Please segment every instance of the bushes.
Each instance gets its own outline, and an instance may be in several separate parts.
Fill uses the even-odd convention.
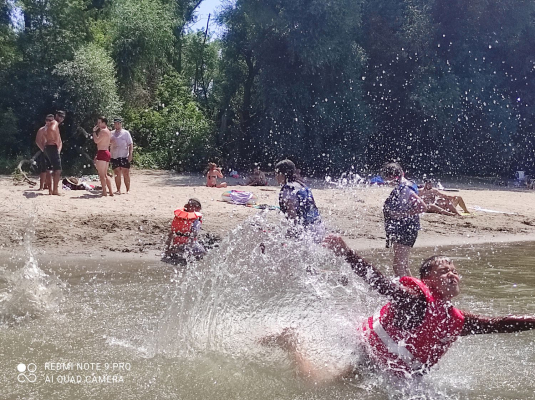
[[[136,165],[151,168],[173,169],[178,171],[191,170],[201,170],[209,159],[217,154],[214,144],[214,125],[203,113],[195,101],[183,79],[177,74],[171,74],[163,79],[157,90],[157,103],[148,109],[130,109],[125,111],[125,126],[131,131],[136,149],[135,156]]]

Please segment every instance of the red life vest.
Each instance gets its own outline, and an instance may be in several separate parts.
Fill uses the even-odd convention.
[[[193,224],[196,220],[200,220],[202,223],[202,214],[198,212],[187,212],[182,208],[173,211],[175,216],[172,222],[171,228],[175,235],[173,242],[174,245],[184,244],[188,242],[191,233],[191,229]]]
[[[423,292],[427,302],[427,306],[423,322],[418,326],[410,330],[401,329],[393,325],[394,314],[391,303],[386,304],[377,315],[369,317],[364,327],[364,334],[371,348],[373,357],[378,361],[380,365],[400,375],[424,374],[442,357],[461,333],[464,323],[464,316],[461,311],[453,307],[450,302],[440,301],[435,299],[426,285],[421,281],[412,277],[402,277],[399,282],[408,288]]]

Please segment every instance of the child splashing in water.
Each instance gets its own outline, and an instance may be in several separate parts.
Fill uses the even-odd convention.
[[[399,377],[412,378],[419,377],[427,373],[442,357],[458,337],[477,334],[504,333],[513,333],[535,329],[535,316],[484,317],[455,308],[450,301],[460,293],[460,277],[452,260],[444,256],[433,256],[424,261],[420,268],[420,280],[406,275],[394,283],[387,278],[372,265],[348,247],[342,238],[330,235],[325,241],[326,246],[334,251],[336,255],[343,256],[355,273],[380,294],[389,298],[389,302],[375,315],[368,318],[359,330],[371,363],[375,367]],[[355,368],[349,365],[336,371],[330,371],[316,366],[300,352],[298,333],[288,327],[280,334],[263,338],[261,344],[277,345],[289,352],[302,375],[316,382],[323,382],[340,378],[354,376]]]

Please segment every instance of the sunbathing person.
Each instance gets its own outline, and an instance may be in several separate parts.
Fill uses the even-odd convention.
[[[208,171],[206,175],[206,186],[209,187],[223,188],[227,187],[227,183],[225,182],[218,183],[217,180],[219,178],[223,178],[222,171],[221,173],[221,168],[219,167],[214,163],[210,162],[208,165],[209,170]]]
[[[458,212],[456,207],[460,206],[465,214],[469,212],[463,199],[459,196],[449,196],[444,194],[433,188],[433,185],[431,181],[426,181],[423,188],[419,193],[420,196],[428,206],[427,212],[443,214],[448,214],[441,211],[445,210],[453,215],[461,216],[462,214]]]
[[[399,377],[411,378],[425,375],[442,357],[459,336],[496,333],[513,333],[535,329],[535,317],[510,315],[503,317],[485,317],[457,309],[451,304],[451,300],[460,293],[459,285],[460,277],[452,260],[444,256],[433,256],[424,261],[420,268],[420,279],[404,276],[396,283],[387,278],[373,266],[348,247],[341,237],[329,236],[324,243],[337,254],[344,257],[355,273],[380,294],[391,299],[376,315],[368,318],[358,330],[363,340],[371,365]],[[300,373],[316,381],[325,381],[337,378],[354,376],[355,367],[349,365],[336,371],[327,371],[320,366],[314,366],[299,350],[297,333],[291,329],[285,329],[281,334],[261,339],[262,344],[275,344],[290,352],[297,364]]]

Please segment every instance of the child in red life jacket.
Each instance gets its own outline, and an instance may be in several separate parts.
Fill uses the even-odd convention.
[[[174,211],[175,216],[172,222],[170,232],[166,244],[165,255],[169,257],[186,257],[190,255],[200,259],[206,252],[205,248],[196,239],[201,228],[202,220],[202,215],[200,212],[202,207],[200,201],[195,198],[191,198],[183,207]]]
[[[459,336],[494,333],[512,333],[535,329],[535,316],[484,317],[457,309],[449,301],[460,293],[459,283],[460,279],[452,260],[444,256],[433,256],[424,261],[420,268],[420,279],[407,276],[400,278],[398,283],[390,280],[346,245],[342,238],[331,235],[325,239],[325,245],[339,255],[344,256],[354,272],[379,293],[391,299],[376,315],[369,317],[359,331],[363,336],[372,363],[383,371],[388,371],[397,376],[410,378],[424,375],[437,363]],[[355,370],[353,366],[328,371],[324,368],[317,368],[298,351],[298,340],[294,331],[286,329],[280,335],[264,338],[261,343],[275,344],[289,351],[294,358],[301,373],[316,381],[325,381],[346,376],[354,376]]]

